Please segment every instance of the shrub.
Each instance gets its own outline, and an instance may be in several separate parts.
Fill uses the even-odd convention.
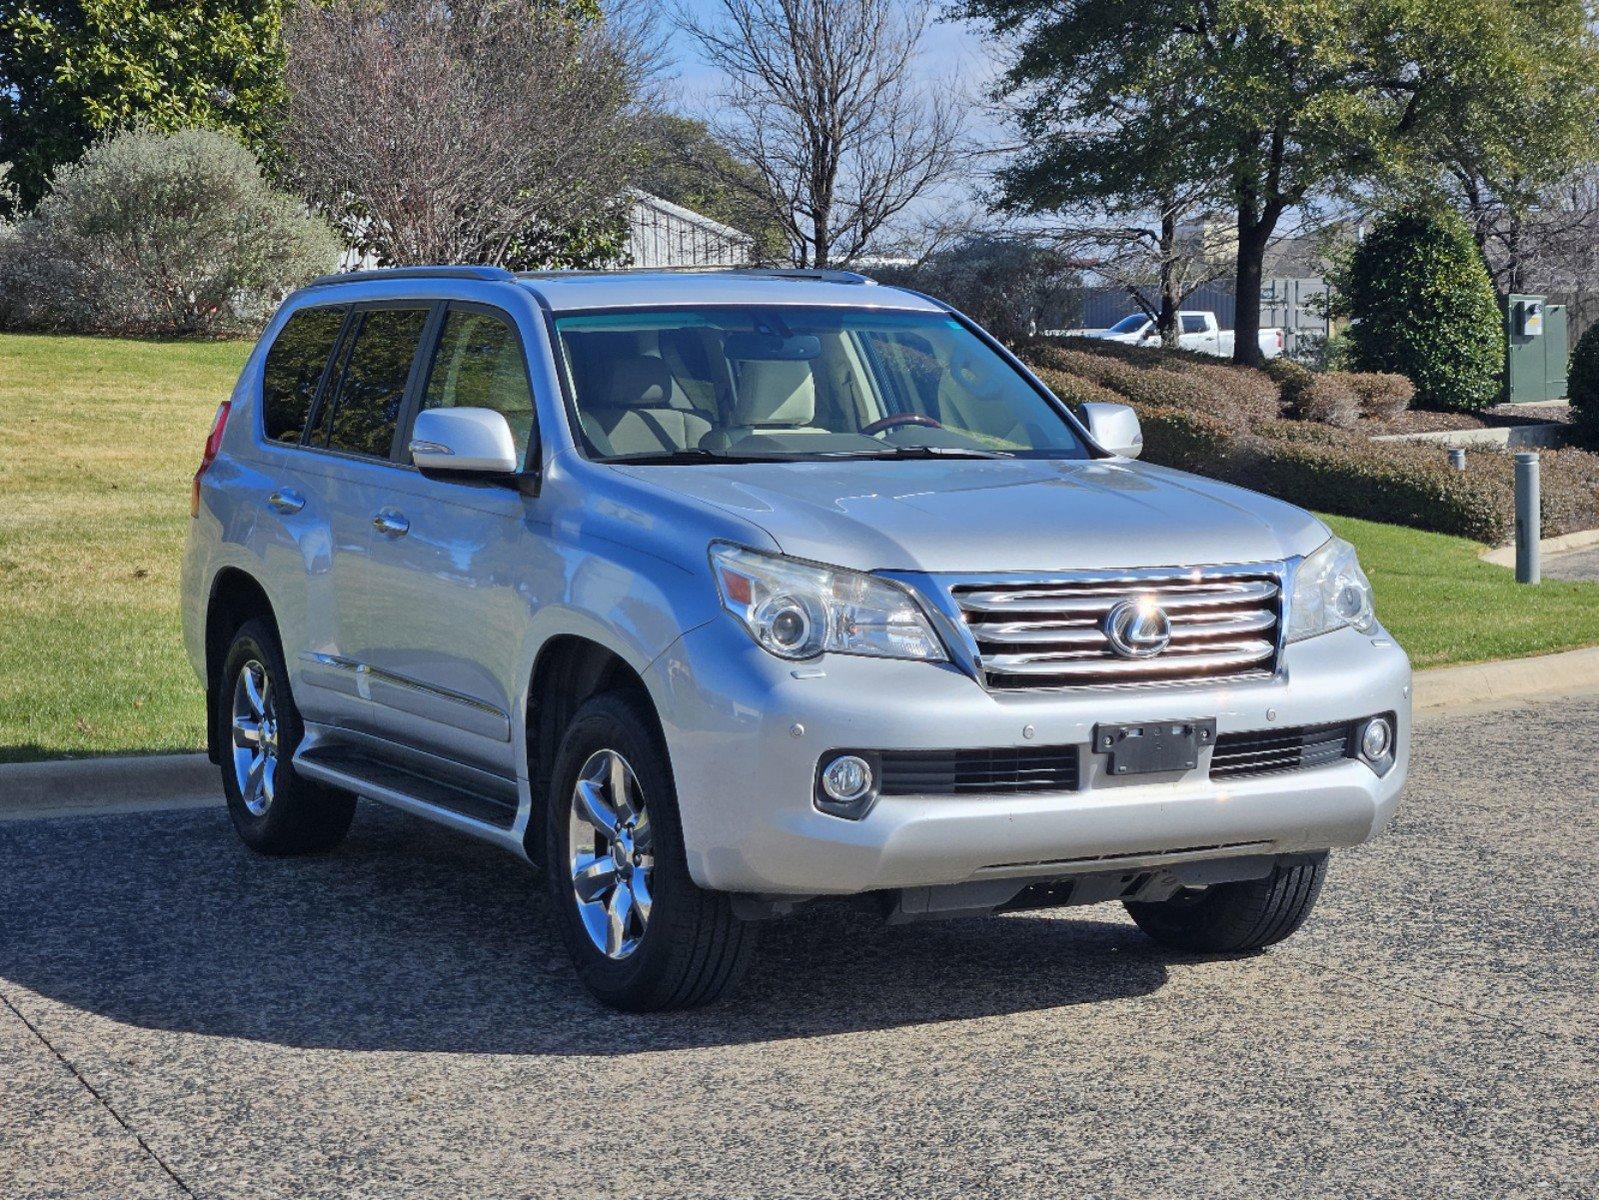
[[[1312,421],[1347,429],[1355,425],[1361,413],[1357,393],[1349,386],[1345,374],[1303,371],[1286,377],[1282,384],[1281,398],[1291,414],[1301,420]]]
[[[1484,471],[1460,472],[1449,468],[1440,449],[1404,443],[1377,444],[1335,435],[1323,439],[1295,436],[1250,438],[1239,457],[1240,468],[1233,481],[1309,508],[1452,534],[1490,543],[1504,542],[1513,528],[1514,496],[1507,474]]]
[[[1066,372],[1045,367],[1037,367],[1036,372],[1046,385],[1062,400],[1075,409],[1086,403],[1126,403],[1125,397],[1087,379]]]
[[[1115,393],[1126,402],[1145,405],[1194,407],[1227,416],[1241,423],[1273,418],[1280,414],[1277,386],[1265,372],[1251,368],[1233,367],[1195,353],[1129,346],[1082,337],[1059,342],[1037,342],[1023,349],[1025,356],[1035,363],[1086,380]]]
[[[1357,321],[1348,333],[1352,366],[1359,370],[1400,373],[1413,381],[1421,407],[1470,410],[1491,406],[1500,399],[1504,357],[1503,322],[1488,271],[1462,217],[1440,202],[1407,206],[1381,219],[1354,252],[1338,283],[1342,308]]]
[[[1568,395],[1578,421],[1589,435],[1599,436],[1599,323],[1589,327],[1578,341],[1570,356],[1568,371]]]
[[[259,326],[287,290],[336,264],[340,245],[328,224],[307,214],[296,198],[268,186],[252,153],[229,136],[201,129],[167,134],[136,129],[98,142],[75,164],[56,173],[51,191],[13,234],[0,261],[0,287],[14,297],[13,325],[95,332],[198,336],[244,331]]]
[[[1145,441],[1143,457],[1152,462],[1218,478],[1230,477],[1230,461],[1237,444],[1236,431],[1231,424],[1219,418],[1191,409],[1172,407],[1139,408],[1140,422]]]
[[[1494,544],[1509,538],[1514,522],[1513,455],[1500,451],[1473,451],[1466,473],[1449,468],[1442,446],[1412,442],[1376,442],[1321,421],[1284,419],[1274,402],[1262,406],[1252,384],[1232,388],[1207,386],[1209,372],[1228,373],[1235,368],[1207,362],[1198,373],[1174,356],[1141,350],[1105,353],[1054,344],[1032,346],[1028,352],[1046,383],[1073,403],[1104,399],[1128,401],[1138,410],[1144,431],[1146,460],[1257,489],[1318,510],[1448,533]],[[1549,535],[1599,526],[1599,455],[1571,449],[1543,453],[1543,525]],[[1344,410],[1357,399],[1370,415],[1398,412],[1411,393],[1409,381],[1389,374],[1313,373],[1298,365],[1275,360],[1255,379],[1278,379],[1300,407],[1315,408],[1316,398],[1342,391]]]
[[[1390,421],[1407,410],[1415,394],[1415,387],[1408,378],[1400,374],[1381,372],[1341,372],[1344,382],[1357,398],[1361,416],[1378,421]]]

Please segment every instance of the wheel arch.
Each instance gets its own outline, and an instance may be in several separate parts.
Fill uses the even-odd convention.
[[[254,576],[237,567],[223,567],[213,579],[207,601],[204,639],[206,694],[206,752],[213,763],[221,761],[217,732],[217,677],[235,633],[248,620],[259,618],[269,622],[277,629],[276,614],[264,588]]]
[[[524,832],[524,849],[535,862],[542,858],[543,834],[542,811],[561,738],[581,704],[604,692],[624,690],[636,694],[652,718],[654,735],[666,751],[656,703],[641,673],[618,651],[590,637],[575,633],[562,633],[549,637],[538,650],[529,680],[525,731],[529,786],[534,808]]]

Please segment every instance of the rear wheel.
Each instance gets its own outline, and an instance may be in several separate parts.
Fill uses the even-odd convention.
[[[351,824],[357,800],[353,795],[303,779],[295,772],[292,758],[305,732],[288,685],[288,674],[276,634],[264,621],[250,620],[237,631],[225,657],[217,685],[221,689],[213,706],[223,753],[222,775],[230,816],[242,840],[253,849],[267,854],[292,854],[328,850],[340,842]]]
[[[645,1011],[688,1007],[713,1002],[733,987],[747,962],[754,933],[733,915],[729,897],[698,888],[688,874],[671,772],[652,717],[640,696],[616,691],[589,700],[576,714],[563,739],[554,767],[546,810],[546,881],[561,932],[582,981],[605,1003],[624,1010]]]
[[[1284,940],[1298,930],[1311,912],[1325,880],[1327,856],[1323,854],[1279,865],[1264,879],[1216,884],[1199,891],[1184,891],[1163,902],[1127,902],[1125,907],[1139,927],[1154,940],[1177,949],[1208,953],[1234,953],[1255,950]]]

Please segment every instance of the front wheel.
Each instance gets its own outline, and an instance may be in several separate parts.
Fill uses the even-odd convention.
[[[1183,950],[1205,953],[1239,953],[1261,949],[1286,939],[1301,927],[1317,900],[1325,878],[1327,857],[1325,853],[1279,865],[1264,879],[1214,884],[1200,891],[1184,891],[1163,902],[1126,902],[1126,909],[1144,933],[1160,943]]]
[[[557,921],[580,978],[606,1004],[632,1012],[682,1008],[713,1002],[733,987],[749,956],[754,933],[733,915],[729,897],[698,888],[688,874],[671,772],[652,717],[641,698],[625,691],[596,696],[581,707],[564,736],[554,767],[546,809],[546,882]]]

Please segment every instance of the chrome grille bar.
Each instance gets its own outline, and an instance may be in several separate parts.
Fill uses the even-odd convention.
[[[1043,644],[1080,645],[1104,648],[1108,643],[1100,623],[1093,620],[1068,621],[1043,621],[1034,623],[1010,621],[999,623],[969,621],[970,627],[980,642],[1010,645],[1038,645]],[[1276,615],[1268,609],[1197,617],[1181,614],[1172,614],[1173,648],[1192,641],[1267,631],[1276,627]]]
[[[1084,574],[1025,578],[1012,583],[996,580],[957,581],[950,589],[976,647],[978,663],[990,688],[1038,688],[1182,682],[1264,675],[1275,669],[1281,617],[1280,567],[1265,567]],[[1105,630],[1106,618],[1123,601],[1144,598],[1156,603],[1170,618],[1171,642],[1160,654],[1146,658],[1119,657]]]
[[[1192,584],[1165,585],[1146,580],[1130,581],[1124,585],[1105,585],[1097,582],[1091,589],[1076,589],[1068,592],[1032,587],[1009,590],[975,590],[962,593],[958,598],[963,609],[970,613],[1012,613],[1016,612],[1102,615],[1123,599],[1146,594],[1158,596],[1164,609],[1173,613],[1192,609],[1262,604],[1275,598],[1279,589],[1275,582],[1267,580],[1241,581],[1235,584]]]

